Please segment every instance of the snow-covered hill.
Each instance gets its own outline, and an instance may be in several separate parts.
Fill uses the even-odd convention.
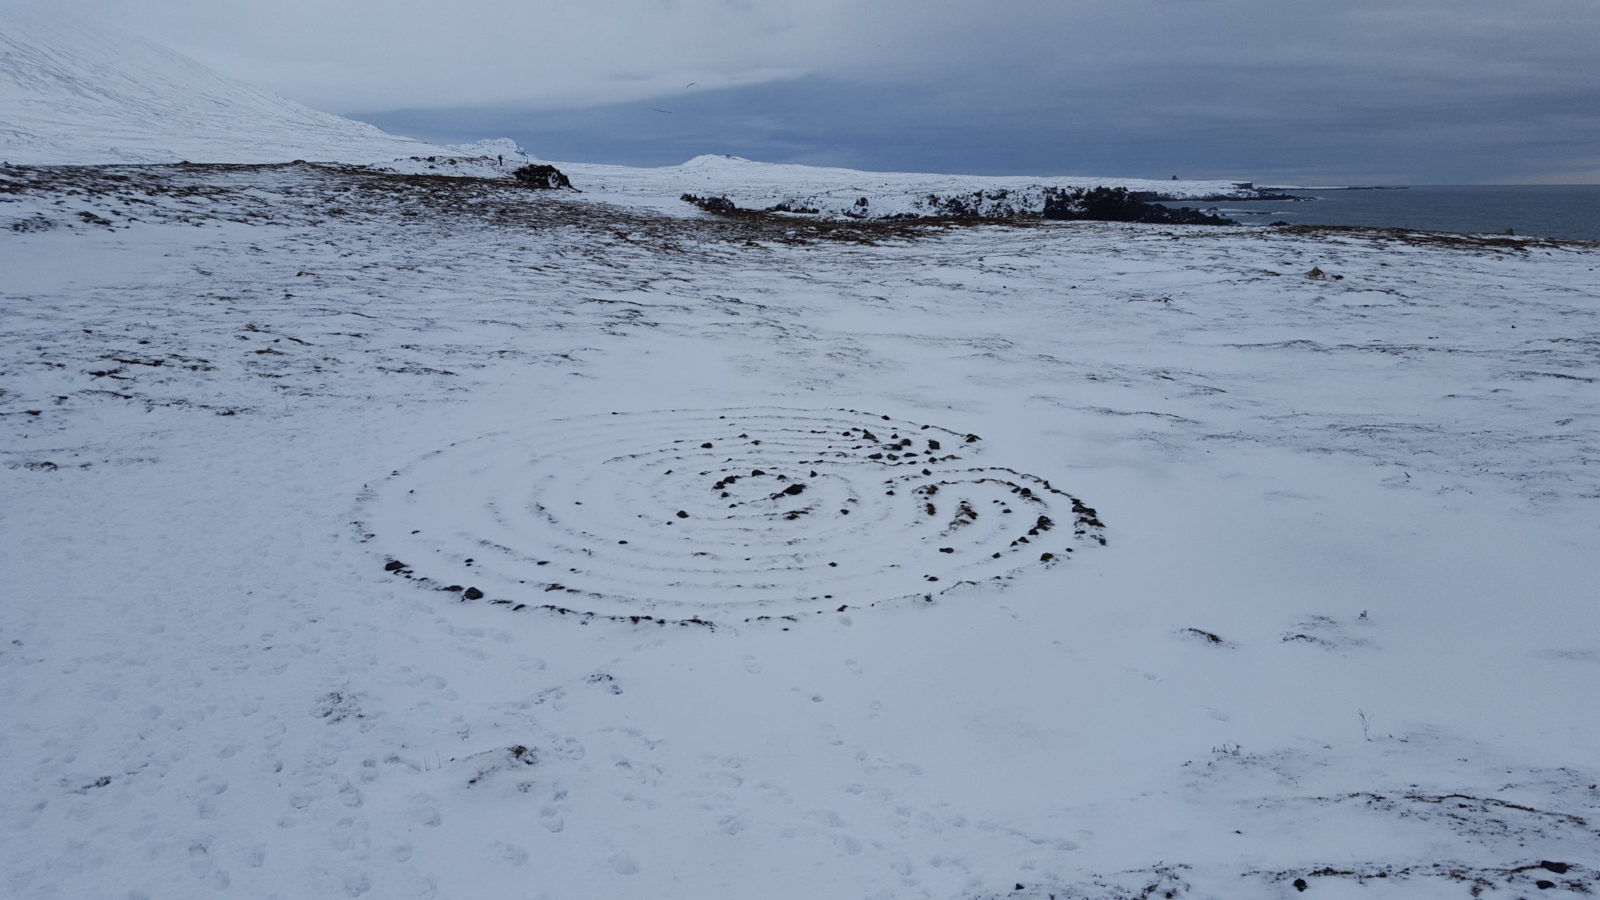
[[[297,159],[372,162],[449,152],[425,143],[387,133],[370,125],[317,111],[219,74],[180,54],[137,37],[55,17],[7,10],[0,34],[0,160],[21,164],[84,164],[130,162],[271,162]]]

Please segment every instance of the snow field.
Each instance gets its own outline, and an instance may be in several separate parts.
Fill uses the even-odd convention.
[[[1436,897],[1566,894],[1594,885],[1596,606],[1597,313],[1593,248],[1525,241],[1519,249],[1362,235],[1084,225],[893,232],[869,243],[790,235],[778,228],[620,209],[600,192],[566,197],[299,165],[242,170],[4,170],[0,223],[48,221],[47,229],[0,231],[4,618],[0,618],[0,883],[11,896],[1018,897],[1299,896]],[[1039,490],[1069,560],[1046,564],[983,507],[1019,494],[966,476],[972,468],[1080,497],[1104,524],[1105,546],[1074,539],[1071,500]],[[930,603],[915,599],[929,565],[959,583]],[[945,493],[971,501],[980,518],[952,532]],[[582,594],[544,592],[541,571],[557,565]],[[936,516],[899,503],[937,482]],[[637,611],[716,629],[629,620]]]

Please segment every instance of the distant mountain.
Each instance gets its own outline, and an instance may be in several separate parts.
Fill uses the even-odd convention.
[[[6,11],[0,26],[0,160],[21,164],[81,164],[131,162],[279,162],[297,159],[367,163],[419,155],[450,154],[449,150],[385,132],[371,125],[320,112],[217,73],[184,56],[141,38],[59,18]]]

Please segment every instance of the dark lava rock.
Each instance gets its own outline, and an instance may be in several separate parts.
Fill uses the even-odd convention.
[[[1238,223],[1221,217],[1209,215],[1187,207],[1175,209],[1155,203],[1146,202],[1124,187],[1103,187],[1087,188],[1055,188],[1047,189],[1041,217],[1047,220],[1085,220],[1175,224],[1229,225]]]
[[[391,560],[385,564],[384,569],[387,572],[396,572],[406,568],[405,564],[397,560]]]
[[[1565,874],[1570,870],[1570,865],[1565,863],[1546,860],[1541,860],[1539,864],[1540,868],[1559,874]]]
[[[522,184],[537,189],[574,189],[568,177],[554,166],[537,164],[531,164],[520,167],[512,172],[512,177]]]
[[[476,600],[481,599],[485,596],[483,592],[475,587],[468,587],[463,593],[463,599],[468,600]]]
[[[726,197],[721,196],[701,197],[690,193],[686,193],[680,196],[680,200],[687,202],[705,211],[719,213],[729,213],[737,211],[739,207]]]
[[[690,516],[686,511],[680,510],[675,513],[677,518],[684,519],[688,518]]]
[[[1306,891],[1308,888],[1308,884],[1304,878],[1298,878],[1294,880],[1293,885],[1297,891],[1302,892]]]

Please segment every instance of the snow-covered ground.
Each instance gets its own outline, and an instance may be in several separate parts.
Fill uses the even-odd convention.
[[[506,183],[304,165],[0,170],[0,895],[19,897],[1035,898],[1510,897],[1593,892],[1600,864],[1600,610],[1600,280],[1596,247],[1504,238],[1075,224],[954,228],[708,215],[666,198],[705,190],[674,170],[566,169],[584,193],[530,192]],[[749,197],[770,195],[759,166],[700,165],[749,174]]]
[[[1121,188],[1175,200],[1217,198],[1248,199],[1261,196],[1262,191],[1223,181],[1159,181],[1098,176],[984,176],[878,172],[759,162],[725,155],[701,155],[679,165],[646,168],[539,159],[509,139],[493,139],[447,148],[450,155],[408,156],[378,166],[392,172],[502,178],[517,166],[531,162],[555,165],[586,192],[599,194],[610,202],[681,216],[693,216],[694,210],[682,197],[723,198],[745,211],[775,211],[827,218],[876,219],[935,217],[1038,218],[1048,193],[1102,187]]]
[[[609,194],[626,196],[637,202],[676,200],[682,193],[726,197],[742,208],[761,209],[779,206],[825,214],[870,217],[946,215],[949,198],[964,198],[975,213],[1003,217],[1013,210],[1036,211],[1042,207],[1046,189],[1125,187],[1132,191],[1155,193],[1173,199],[1258,196],[1259,192],[1228,181],[1159,181],[1098,176],[987,176],[868,172],[846,169],[763,163],[725,155],[700,155],[678,166],[649,169],[561,162],[555,163],[570,176]]]

